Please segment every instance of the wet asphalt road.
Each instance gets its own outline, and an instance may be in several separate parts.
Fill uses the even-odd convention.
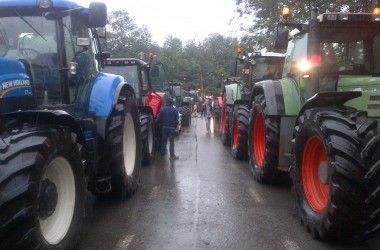
[[[77,248],[87,250],[102,249],[112,250],[127,249],[286,249],[290,250],[307,249],[380,249],[380,236],[365,243],[345,246],[313,240],[310,234],[306,232],[299,222],[294,209],[293,197],[288,186],[264,186],[253,181],[248,162],[234,160],[231,156],[229,147],[224,147],[217,136],[206,134],[205,122],[199,118],[192,118],[191,127],[185,127],[175,141],[176,154],[181,158],[171,163],[167,156],[163,158],[157,155],[153,166],[144,167],[141,172],[141,183],[138,191],[133,197],[125,201],[100,202],[91,196],[87,206],[87,213],[82,237]]]

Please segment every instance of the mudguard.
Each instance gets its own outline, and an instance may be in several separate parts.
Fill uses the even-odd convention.
[[[256,83],[254,88],[251,94],[249,105],[249,109],[253,108],[252,107],[252,103],[255,97],[259,94],[264,94],[266,102],[267,109],[266,111],[267,115],[285,115],[285,109],[284,98],[281,84],[279,81],[269,80],[265,80],[267,81],[263,81]]]
[[[241,92],[238,84],[231,84],[224,87],[223,96],[225,96],[226,101],[227,105],[233,105],[235,101],[236,100],[240,100],[241,98]]]
[[[95,112],[96,117],[109,117],[112,111],[113,107],[116,103],[120,92],[123,87],[132,89],[133,94],[134,93],[133,89],[126,83],[123,77],[116,75],[104,73],[100,73],[95,80],[94,85],[91,91],[89,106],[89,112]]]

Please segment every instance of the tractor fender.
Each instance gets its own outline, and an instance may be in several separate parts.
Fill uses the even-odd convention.
[[[220,108],[221,106],[222,108],[223,100],[222,96],[218,96],[217,99],[217,101]]]
[[[223,93],[223,97],[225,97],[226,103],[228,105],[233,105],[235,100],[241,99],[238,97],[241,96],[240,91],[238,84],[231,84],[226,86],[225,85]]]
[[[254,88],[251,94],[250,101],[248,107],[250,110],[252,107],[252,103],[255,97],[259,94],[264,94],[266,102],[267,107],[266,111],[267,115],[285,115],[285,111],[284,98],[282,88],[280,81],[266,80],[267,81],[263,81],[256,83]]]
[[[25,111],[21,111],[0,115],[0,119],[18,119],[30,124],[38,124],[61,125],[70,127],[72,131],[76,133],[78,137],[78,141],[81,145],[86,146],[86,144],[82,128],[75,118],[65,111],[61,110],[29,110]]]
[[[363,94],[359,91],[352,91],[336,92],[330,91],[332,92],[321,92],[316,94],[307,100],[302,107],[300,111],[298,116],[299,116],[304,113],[305,110],[316,107],[337,106],[341,106],[348,101],[356,98],[361,96]]]
[[[118,97],[121,90],[124,86],[131,88],[134,94],[133,88],[125,82],[123,77],[111,74],[104,73],[100,73],[95,80],[93,87],[91,91],[89,105],[89,112],[95,112],[96,117],[109,117],[111,113],[114,106],[117,102]]]

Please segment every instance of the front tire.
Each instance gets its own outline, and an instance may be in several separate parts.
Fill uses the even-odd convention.
[[[186,106],[179,107],[179,111],[182,115],[182,125],[185,127],[187,127],[191,125],[191,107],[186,105]]]
[[[280,135],[280,121],[279,117],[266,115],[266,102],[264,94],[260,94],[255,96],[250,115],[250,121],[248,137],[249,143],[249,157],[250,167],[255,180],[260,183],[269,184],[273,184],[278,183],[284,174],[278,170],[278,159]]]
[[[222,112],[221,117],[221,124],[219,132],[223,145],[228,146],[230,146],[231,142],[230,124],[231,114],[232,109],[230,105],[227,105],[225,98],[223,98]]]
[[[238,160],[248,160],[248,139],[249,117],[249,108],[245,105],[236,105],[233,112],[233,117],[231,123],[231,136],[232,140],[231,145],[231,152],[233,157]]]
[[[139,176],[142,160],[140,121],[134,93],[124,90],[120,94],[118,102],[108,122],[106,131],[106,143],[107,149],[105,160],[111,175],[111,183],[112,187],[111,191],[101,195],[104,196],[110,196],[114,198],[125,198],[130,196],[137,190],[139,181]]]
[[[81,150],[82,146],[78,144],[76,134],[72,133],[68,127],[58,126],[35,126],[27,128],[25,127],[13,127],[12,131],[18,131],[17,134],[11,134],[2,133],[1,138],[9,138],[10,143],[7,148],[0,156],[0,168],[4,171],[0,179],[0,191],[2,198],[0,205],[0,220],[1,224],[0,235],[0,249],[73,249],[80,235],[84,213],[85,189]]]
[[[368,170],[364,162],[360,158],[360,152],[366,140],[376,128],[373,122],[367,120],[363,114],[347,108],[330,108],[313,108],[300,115],[294,134],[295,139],[293,150],[291,177],[293,181],[293,186],[292,190],[296,198],[296,206],[301,222],[305,227],[315,238],[345,241],[358,240],[364,238],[368,230],[366,222],[370,220],[372,210],[368,205],[366,201],[368,197],[371,184],[364,179]]]

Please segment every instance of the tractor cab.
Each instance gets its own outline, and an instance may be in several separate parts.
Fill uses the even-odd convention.
[[[24,1],[23,5],[3,6],[0,11],[0,64],[2,64],[0,79],[0,100],[1,104],[0,113],[10,112],[16,110],[32,109],[36,107],[47,109],[55,109],[56,105],[86,106],[82,105],[84,101],[81,95],[97,75],[99,66],[95,56],[101,53],[99,46],[93,42],[92,36],[96,33],[95,28],[106,24],[106,5],[97,3],[93,3],[87,10],[73,2],[51,1]],[[89,32],[89,26],[93,32]]]

